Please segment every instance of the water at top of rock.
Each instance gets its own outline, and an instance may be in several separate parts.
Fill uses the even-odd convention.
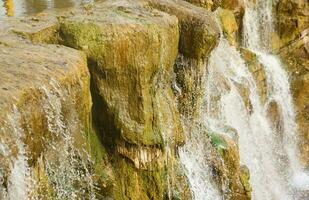
[[[25,16],[35,14],[46,11],[47,10],[63,8],[69,8],[71,7],[80,5],[84,3],[89,3],[93,1],[94,0],[34,0],[1,0],[0,3],[0,18]]]

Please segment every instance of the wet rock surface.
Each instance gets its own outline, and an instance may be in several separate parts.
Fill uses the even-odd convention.
[[[241,22],[244,11],[243,1],[192,0],[188,1],[158,0],[108,0],[85,7],[73,8],[62,14],[52,12],[22,19],[8,19],[0,24],[0,129],[0,183],[3,188],[0,195],[7,197],[7,190],[14,182],[14,167],[19,159],[29,171],[21,175],[25,180],[30,177],[38,182],[27,194],[42,198],[63,198],[70,196],[91,198],[92,193],[98,199],[193,199],[192,192],[179,160],[178,150],[186,142],[185,131],[195,131],[193,121],[200,116],[204,85],[208,59],[212,51],[218,44],[220,36],[220,28],[213,11],[217,10],[218,19],[221,23],[223,33],[232,46],[238,47],[240,43]],[[292,78],[292,84],[297,110],[299,127],[302,138],[300,145],[304,165],[308,164],[309,111],[308,76],[308,38],[307,3],[284,0],[275,5],[277,17],[277,42],[275,50],[285,61]],[[251,199],[250,173],[248,169],[240,164],[237,136],[233,139],[217,133],[216,138],[223,144],[219,149],[215,141],[211,141],[209,160],[217,187],[227,199]],[[266,102],[267,90],[265,74],[255,54],[247,49],[239,49],[258,86],[257,90],[262,102]],[[270,105],[269,114],[276,127],[280,126],[275,105]],[[62,185],[57,182],[59,177],[50,175],[54,173],[75,181]],[[251,107],[248,93],[244,87],[242,93],[248,111]],[[65,193],[65,185],[80,189],[77,193]],[[59,168],[63,171],[52,171],[60,163],[64,164]],[[72,176],[82,172],[80,177]],[[184,126],[183,120],[188,121]]]

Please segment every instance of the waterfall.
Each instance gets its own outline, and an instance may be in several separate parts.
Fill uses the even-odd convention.
[[[288,196],[284,180],[280,175],[275,150],[276,145],[275,136],[262,103],[260,99],[255,81],[247,66],[238,51],[233,47],[222,37],[217,48],[211,53],[205,90],[205,110],[204,119],[205,125],[215,132],[226,132],[226,127],[233,127],[238,133],[241,162],[247,165],[250,170],[251,176],[251,182],[253,189],[253,199],[287,199]],[[226,134],[232,138],[236,136]],[[250,101],[250,106],[246,102]]]
[[[188,130],[186,132],[186,144],[180,148],[179,153],[180,161],[182,164],[186,173],[189,183],[191,191],[192,197],[195,200],[206,200],[204,199],[218,200],[222,199],[217,188],[211,183],[212,177],[209,165],[209,161],[207,159],[207,155],[210,155],[209,150],[209,146],[206,145],[210,143],[208,142],[206,137],[203,133],[197,130],[192,132]]]
[[[51,80],[49,84],[41,86],[40,90],[43,96],[40,101],[44,117],[46,120],[48,133],[42,133],[42,139],[45,143],[43,151],[38,159],[35,166],[29,166],[27,149],[23,141],[27,131],[31,131],[31,127],[22,127],[22,121],[27,119],[31,113],[23,112],[23,110],[13,106],[12,112],[7,117],[7,124],[2,127],[10,133],[17,149],[17,155],[13,158],[12,151],[8,145],[0,143],[0,153],[7,156],[7,160],[12,158],[12,164],[8,168],[9,173],[7,187],[2,189],[2,176],[1,172],[2,168],[0,168],[0,199],[17,200],[15,199],[26,200],[36,200],[49,198],[56,199],[79,199],[82,197],[91,200],[96,199],[95,191],[96,187],[93,180],[93,172],[90,167],[93,162],[87,152],[85,144],[80,144],[79,137],[83,137],[83,126],[78,117],[77,111],[74,104],[70,99],[70,92],[66,88],[62,88],[55,80]],[[67,107],[63,108],[64,101]],[[64,109],[66,109],[66,113],[64,117]],[[78,143],[78,148],[75,147]]]
[[[11,125],[12,135],[12,136],[16,138],[16,145],[18,149],[18,154],[14,161],[13,166],[11,173],[9,177],[8,187],[6,196],[4,198],[11,200],[15,199],[26,200],[29,189],[29,184],[28,184],[30,180],[29,169],[27,161],[28,159],[26,155],[24,144],[22,140],[23,133],[23,129],[21,127],[19,123],[21,118],[20,114],[15,105],[13,107],[12,115],[11,113],[8,117],[9,124]]]
[[[186,139],[186,143],[181,147],[180,147],[178,152],[179,158],[189,183],[191,193],[193,200],[203,200],[208,199],[215,200],[219,200],[223,199],[218,189],[214,183],[211,171],[209,158],[211,145],[207,134],[200,125],[202,124],[201,118],[197,117],[193,119],[188,119],[183,116],[182,124],[183,124]],[[190,67],[194,66],[193,62],[189,59],[182,56],[178,64],[181,66]],[[180,93],[182,92],[175,82],[174,87],[178,89],[176,90]],[[205,66],[206,69],[206,63],[199,63]]]
[[[248,0],[245,3],[246,9],[243,22],[244,30],[244,45],[256,54],[259,62],[263,65],[266,74],[268,89],[268,102],[275,101],[278,107],[280,120],[282,126],[281,130],[277,130],[277,135],[282,135],[281,141],[279,141],[279,146],[283,148],[281,153],[286,157],[286,181],[288,181],[290,186],[290,193],[293,190],[292,185],[302,189],[309,190],[309,178],[307,174],[303,172],[299,163],[298,156],[297,125],[295,119],[295,114],[290,87],[288,74],[284,71],[284,67],[277,56],[270,54],[271,50],[270,43],[271,35],[274,29],[273,25],[272,8],[273,0],[258,0],[254,4]],[[267,109],[267,103],[264,108]]]

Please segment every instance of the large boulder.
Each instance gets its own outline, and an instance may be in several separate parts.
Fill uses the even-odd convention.
[[[182,131],[178,119],[179,115],[173,101],[174,96],[168,84],[171,80],[172,67],[177,54],[178,40],[178,22],[176,18],[160,12],[137,9],[133,7],[114,6],[112,2],[108,2],[103,5],[97,5],[92,14],[80,13],[72,17],[63,18],[60,23],[60,33],[65,45],[82,50],[87,54],[93,81],[93,88],[98,96],[98,100],[102,106],[101,110],[96,110],[98,117],[105,126],[102,134],[108,134],[112,137],[117,138],[117,134],[124,140],[130,144],[150,146],[164,146],[164,137],[179,136],[180,143]],[[109,119],[103,119],[102,113],[108,112]]]
[[[1,148],[0,155],[1,166],[0,171],[0,199],[18,199],[35,198],[44,199],[57,198],[64,199],[73,196],[90,196],[90,193],[98,188],[104,190],[108,184],[108,175],[103,160],[107,157],[101,149],[101,158],[97,160],[91,153],[99,151],[95,145],[99,143],[98,139],[89,131],[90,127],[91,98],[90,93],[90,78],[87,66],[86,56],[82,53],[73,49],[57,45],[36,45],[14,34],[14,24],[7,23],[2,29],[0,37],[0,86],[0,104],[1,108],[0,119],[0,144]],[[100,196],[105,194],[97,190]],[[60,177],[67,181],[60,182]],[[95,164],[89,167],[93,160]],[[90,180],[94,184],[87,184]]]
[[[184,140],[180,117],[171,84],[173,76],[173,67],[178,51],[179,34],[178,19],[165,13],[147,8],[144,1],[120,1],[107,1],[88,10],[74,10],[71,15],[59,19],[59,33],[62,44],[85,52],[88,59],[88,66],[92,77],[91,88],[94,101],[93,112],[93,118],[95,122],[97,131],[113,159],[113,164],[117,179],[113,194],[115,199],[163,199],[167,194],[167,175],[176,165],[171,162],[174,158],[176,147],[183,144]],[[167,154],[169,148],[171,153]]]
[[[239,29],[239,27],[236,21],[236,19],[232,11],[231,10],[221,9],[220,9],[218,13],[219,18],[221,22],[222,29],[225,36],[229,42],[232,46],[236,46],[237,39],[237,35],[236,35]]]

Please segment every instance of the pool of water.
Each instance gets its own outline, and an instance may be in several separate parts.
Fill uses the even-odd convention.
[[[83,3],[88,3],[94,1],[92,0],[0,0],[0,18],[12,17],[14,16],[16,17],[30,15],[42,12],[46,10],[56,9],[61,8],[66,8],[75,6],[79,5]]]

